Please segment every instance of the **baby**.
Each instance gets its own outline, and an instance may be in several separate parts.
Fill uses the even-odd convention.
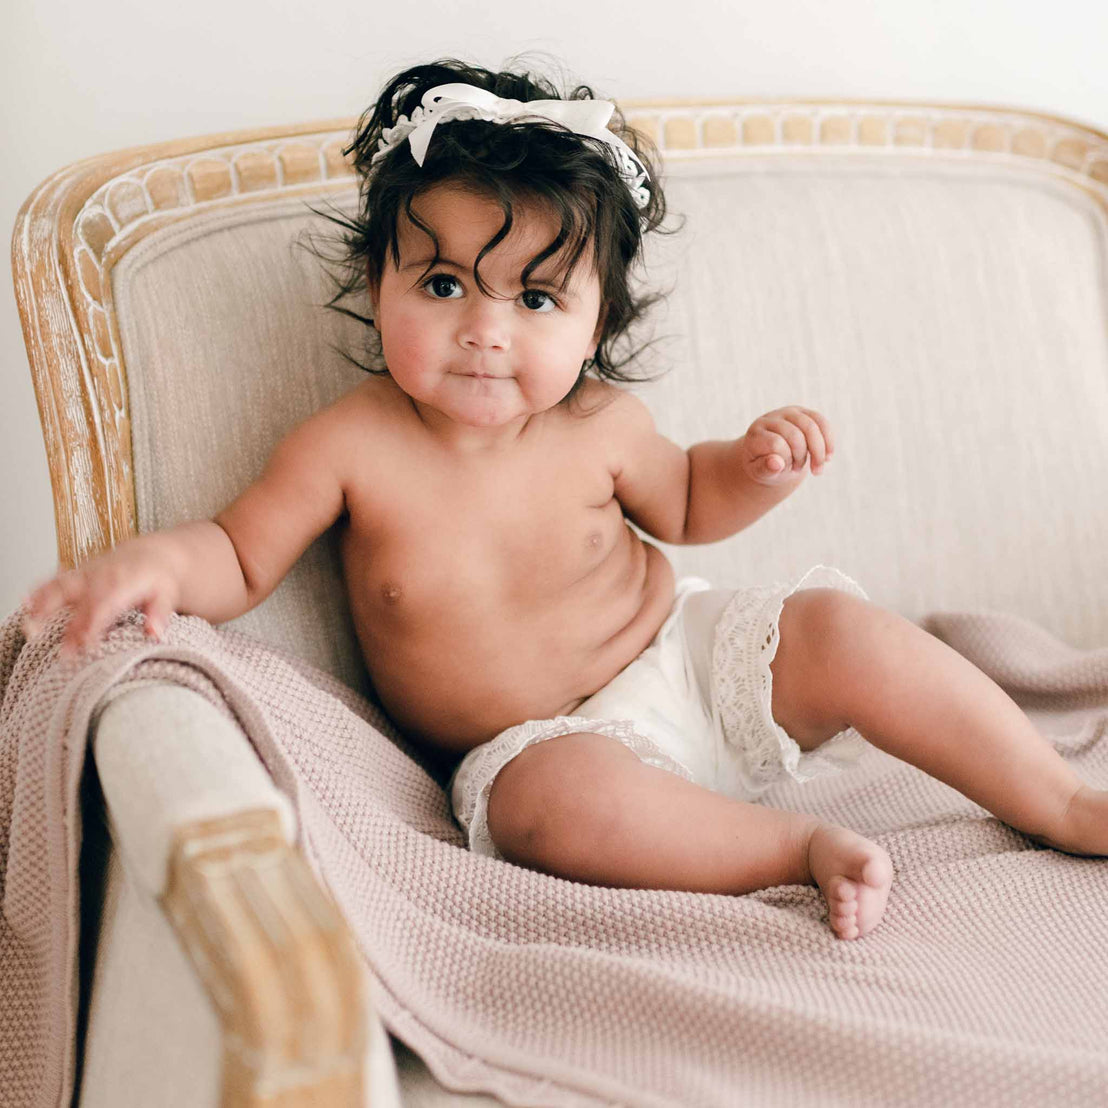
[[[585,87],[565,97],[542,79],[445,62],[410,69],[390,81],[351,145],[363,182],[361,210],[345,240],[368,294],[383,367],[283,438],[259,479],[214,518],[138,537],[40,586],[28,597],[27,633],[65,606],[73,608],[62,649],[89,647],[126,608],[140,608],[149,634],[158,638],[173,611],[223,623],[263,602],[316,535],[338,523],[348,598],[367,667],[383,706],[404,733],[457,761],[450,791],[472,849],[571,879],[607,885],[738,894],[793,882],[819,884],[837,938],[866,936],[882,919],[894,871],[886,851],[849,829],[756,802],[772,783],[842,770],[870,743],[931,773],[1034,839],[1069,853],[1108,853],[1108,793],[1086,787],[1002,690],[962,657],[909,621],[873,606],[850,578],[821,566],[790,584],[724,589],[675,575],[665,555],[638,531],[669,544],[716,542],[750,525],[830,462],[834,435],[823,414],[795,405],[760,415],[740,438],[679,447],[658,433],[643,402],[611,382],[631,381],[612,350],[647,304],[631,290],[630,269],[666,211],[651,147]]]

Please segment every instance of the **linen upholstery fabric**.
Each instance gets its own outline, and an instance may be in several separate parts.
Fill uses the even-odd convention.
[[[1108,514],[1103,509],[1108,463],[1108,238],[1104,210],[1084,191],[1008,165],[971,166],[884,152],[874,159],[800,156],[670,165],[666,197],[688,223],[680,234],[652,241],[647,283],[676,289],[657,315],[658,352],[672,373],[635,391],[653,408],[661,429],[681,444],[735,437],[764,411],[793,403],[823,411],[835,428],[837,452],[829,467],[752,527],[723,543],[676,551],[680,571],[706,577],[716,584],[756,584],[794,575],[815,562],[835,565],[863,584],[874,602],[916,619],[932,608],[1001,610],[1021,613],[1076,646],[1099,646],[1107,642]]]
[[[341,348],[359,357],[362,341],[359,324],[322,307],[331,291],[316,258],[296,244],[326,221],[310,213],[301,199],[266,206],[265,210],[217,210],[147,236],[113,268],[112,286],[130,388],[137,515],[141,533],[216,514],[260,474],[274,446],[292,427],[342,395],[365,375],[337,352]],[[334,529],[316,540],[269,598],[231,624],[294,652],[358,689],[368,688],[343,588]]]
[[[69,1088],[75,991],[77,792],[89,723],[106,691],[130,680],[169,680],[191,689],[240,722],[276,783],[293,801],[304,854],[328,884],[367,959],[381,1016],[449,1088],[487,1090],[510,1104],[696,1106],[893,1103],[908,1106],[1036,1104],[1050,1108],[1097,1102],[1108,1080],[1108,860],[1073,857],[1038,847],[929,775],[871,748],[853,773],[771,790],[764,801],[854,826],[890,851],[897,877],[881,927],[856,943],[835,940],[816,887],[784,886],[741,897],[589,887],[475,855],[464,848],[441,787],[397,741],[379,710],[332,678],[249,638],[190,617],[173,617],[163,646],[147,643],[134,613],[120,621],[86,664],[60,663],[61,617],[29,646],[18,629],[19,611],[0,624],[0,825],[9,835],[0,936],[0,1078],[11,1105],[56,1104]],[[1034,690],[1036,723],[1087,780],[1108,787],[1108,650],[1078,652],[1016,617],[966,615],[936,619],[929,626],[1015,690]]]
[[[80,1108],[119,1108],[121,1090],[126,1088],[129,1102],[169,1108],[219,1104],[223,1045],[218,1018],[159,903],[121,858],[119,849],[106,851],[103,902],[97,929],[98,938],[80,1074]],[[93,833],[86,820],[85,835]],[[92,910],[86,902],[83,913]]]

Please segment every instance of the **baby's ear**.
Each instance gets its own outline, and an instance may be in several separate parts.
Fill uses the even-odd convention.
[[[589,358],[595,357],[596,350],[603,336],[605,321],[605,313],[601,311],[592,339],[592,345],[589,354]]]
[[[368,299],[367,316],[371,324],[375,329],[379,330],[377,319],[377,307],[379,288],[379,283],[374,281],[372,274],[367,268],[367,279],[366,284]]]

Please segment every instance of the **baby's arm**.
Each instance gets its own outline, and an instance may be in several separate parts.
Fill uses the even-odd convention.
[[[820,473],[834,449],[826,418],[808,409],[794,407],[776,410],[754,421],[744,435],[736,440],[699,442],[685,451],[657,432],[648,408],[634,395],[622,391],[610,407],[617,459],[614,491],[627,516],[651,535],[670,543],[698,544],[719,541],[745,528],[787,497],[802,482],[809,460],[813,473]]]
[[[28,596],[24,630],[33,636],[40,624],[66,605],[74,610],[61,644],[65,654],[94,644],[120,613],[135,606],[145,613],[147,635],[158,638],[174,611],[200,616],[214,623],[230,620],[257,606],[273,590],[310,542],[335,521],[344,509],[343,416],[340,406],[332,406],[295,428],[276,448],[261,476],[212,520],[199,520],[129,539],[102,555],[39,586]]]
[[[817,413],[795,408],[770,413],[757,419],[740,439],[729,441],[704,441],[689,448],[690,472],[686,525],[683,543],[709,543],[724,539],[749,526],[786,498],[803,482],[809,458],[813,473],[820,473],[830,451],[816,421]],[[804,421],[814,429],[814,443],[792,420]],[[797,413],[785,419],[782,412]]]

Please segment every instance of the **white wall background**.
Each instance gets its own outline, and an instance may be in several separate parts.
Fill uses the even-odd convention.
[[[636,0],[561,0],[557,3],[499,4],[492,0],[403,0],[389,4],[366,0],[191,0],[185,5],[109,0],[85,5],[66,0],[7,0],[0,22],[0,222],[10,234],[19,205],[36,184],[56,169],[92,154],[176,137],[255,126],[356,115],[373,99],[385,78],[407,65],[449,54],[493,66],[522,51],[541,50],[561,58],[570,72],[613,99],[649,96],[802,96],[941,100],[1029,107],[1069,116],[1108,131],[1108,6],[1077,0],[835,0]],[[32,584],[52,573],[56,563],[52,503],[46,462],[8,267],[3,266],[0,289],[0,618],[12,610]]]

